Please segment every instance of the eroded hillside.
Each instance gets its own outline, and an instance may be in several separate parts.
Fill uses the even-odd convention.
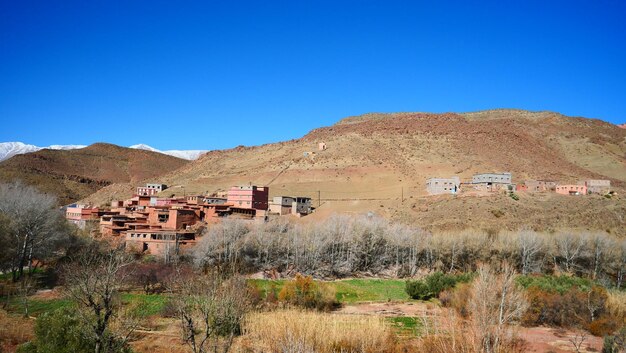
[[[270,195],[299,195],[312,197],[318,206],[318,196],[321,205],[319,214],[374,211],[395,217],[401,213],[411,214],[406,205],[398,206],[394,200],[411,199],[419,206],[433,201],[425,195],[425,182],[429,177],[459,175],[467,181],[475,172],[513,172],[514,183],[529,179],[550,179],[570,183],[586,178],[608,178],[619,190],[626,182],[626,130],[600,120],[568,117],[553,112],[531,112],[516,110],[493,110],[463,114],[435,114],[419,113],[373,114],[347,118],[332,126],[316,129],[300,139],[253,147],[244,147],[212,152],[163,176],[160,180],[173,187],[164,192],[168,195],[225,191],[229,186],[249,183],[270,186]],[[89,199],[92,203],[107,202],[114,198],[127,196],[133,185],[107,187]],[[537,201],[538,206],[529,208],[538,212],[556,205],[567,207],[568,202]],[[415,214],[411,218],[429,223],[446,214],[429,211],[434,220]],[[449,221],[455,224],[476,223],[468,217]],[[617,198],[607,201],[621,207],[623,201]],[[325,142],[328,149],[321,151],[317,148],[319,142]],[[612,216],[614,227],[620,220]]]

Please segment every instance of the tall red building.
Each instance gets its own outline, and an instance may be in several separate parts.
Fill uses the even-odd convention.
[[[235,207],[242,208],[247,208],[259,210],[268,210],[269,187],[245,186],[234,186],[228,191],[227,202]]]

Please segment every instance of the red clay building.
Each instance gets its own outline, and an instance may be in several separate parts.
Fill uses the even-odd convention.
[[[245,186],[233,186],[228,192],[227,202],[237,208],[243,208],[261,210],[268,210],[269,187]]]
[[[153,208],[149,208],[148,223],[154,225],[158,225],[164,229],[184,229],[195,224],[200,221],[200,210],[171,208]]]
[[[178,254],[195,244],[196,240],[195,233],[190,231],[178,230],[131,230],[123,232],[123,234],[127,248],[137,251],[154,255],[163,256]]]

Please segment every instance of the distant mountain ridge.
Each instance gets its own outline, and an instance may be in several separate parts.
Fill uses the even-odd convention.
[[[166,150],[164,151],[157,149],[145,144],[138,144],[130,146],[128,148],[145,150],[164,154],[187,160],[195,160],[208,151],[209,150]]]
[[[142,149],[134,149],[103,143],[97,143],[84,148],[64,149],[43,149],[32,152],[15,155],[11,158],[0,162],[0,182],[10,182],[19,180],[27,184],[35,186],[42,191],[56,196],[61,204],[68,204],[90,195],[108,185],[119,183],[130,183],[137,185],[146,181],[159,182],[161,175],[181,167],[190,161],[172,156]]]
[[[52,145],[45,147],[41,147],[33,145],[20,142],[4,142],[0,144],[0,161],[8,159],[15,155],[28,153],[38,151],[43,149],[62,150],[67,150],[83,148],[88,146],[82,145]]]
[[[79,149],[87,147],[86,145],[51,145],[46,147],[42,147],[30,144],[26,144],[22,142],[2,142],[0,145],[0,161],[8,159],[16,155],[39,151],[44,149],[59,150],[66,150]],[[195,160],[208,151],[209,150],[170,150],[162,151],[145,144],[138,144],[130,146],[128,148],[146,150],[172,156],[183,159],[190,160]]]

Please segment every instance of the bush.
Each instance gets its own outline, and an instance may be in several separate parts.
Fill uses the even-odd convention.
[[[447,289],[440,293],[439,298],[441,302],[444,307],[449,307],[455,309],[458,314],[465,318],[469,316],[468,304],[468,300],[471,294],[471,285],[467,283],[461,283],[454,287],[456,288]]]
[[[472,279],[472,274],[448,275],[444,274],[441,272],[435,272],[422,280],[412,281],[407,281],[405,289],[408,295],[413,299],[426,300],[439,296],[440,293],[445,290],[453,287],[458,283],[463,283],[468,282]]]
[[[297,273],[293,281],[286,281],[278,296],[278,301],[309,309],[315,309],[323,311],[328,311],[336,308],[340,305],[336,298],[335,293],[331,288],[321,283],[314,282],[311,276],[303,276]]]
[[[626,327],[622,327],[614,336],[607,336],[604,338],[604,342],[603,346],[602,353],[618,353],[626,351]]]
[[[615,333],[619,327],[619,323],[616,318],[605,315],[593,321],[588,325],[588,329],[590,333],[596,336],[600,337],[609,335]]]
[[[559,276],[543,275],[519,275],[516,280],[518,284],[527,289],[535,287],[546,292],[564,294],[572,288],[575,288],[581,291],[589,291],[593,286],[593,281],[591,280],[579,277],[563,275]]]
[[[37,318],[35,326],[35,340],[19,347],[18,353],[68,353],[93,352],[95,348],[95,342],[93,338],[89,333],[90,329],[82,322],[78,318],[78,313],[75,309],[66,307],[52,312],[42,314]],[[131,352],[130,348],[125,343],[118,340],[112,335],[107,335],[104,344],[103,351],[112,352]]]
[[[601,336],[612,333],[620,326],[622,318],[612,315],[607,309],[607,301],[608,295],[605,288],[598,286],[594,286],[589,290],[583,291],[574,286],[561,295],[558,291],[548,291],[534,285],[527,291],[530,305],[522,319],[523,323],[530,326],[545,325],[561,327],[584,327],[594,335]]]

